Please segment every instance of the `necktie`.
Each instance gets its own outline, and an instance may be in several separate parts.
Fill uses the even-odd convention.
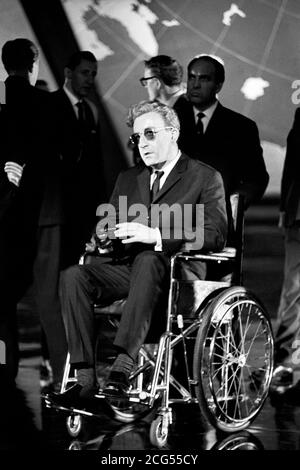
[[[163,176],[164,172],[162,171],[155,171],[156,177],[154,180],[152,187],[151,194],[151,200],[153,201],[160,189],[160,178]]]
[[[79,101],[76,104],[77,109],[78,107],[78,120],[80,127],[83,127],[84,125],[85,117],[83,101]]]
[[[199,112],[197,115],[198,119],[196,125],[196,131],[198,136],[202,136],[204,133],[204,129],[202,119],[205,115],[203,112]]]
[[[78,123],[80,128],[80,132],[84,135],[88,133],[90,131],[95,127],[95,124],[93,114],[88,104],[83,100],[76,102],[76,105],[78,109]]]
[[[78,150],[79,148],[79,153],[77,159],[77,163],[82,159],[89,141],[92,134],[95,129],[95,122],[94,118],[93,113],[89,105],[83,100],[76,102],[78,110],[78,127],[79,127],[78,131],[79,145]]]

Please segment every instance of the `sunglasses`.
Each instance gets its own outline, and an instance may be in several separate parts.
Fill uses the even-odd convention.
[[[165,127],[164,127],[156,129],[146,128],[143,132],[139,133],[135,133],[130,136],[130,143],[137,145],[139,144],[141,135],[143,135],[147,141],[151,141],[155,139],[156,134],[162,130],[171,129],[173,129],[173,127],[169,126]]]
[[[152,76],[148,77],[143,77],[139,79],[140,82],[143,87],[147,86],[147,81],[154,78],[158,78],[155,76]]]

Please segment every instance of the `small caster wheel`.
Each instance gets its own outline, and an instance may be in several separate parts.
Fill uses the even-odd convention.
[[[168,436],[168,418],[169,417],[159,416],[151,423],[150,430],[150,440],[151,444],[159,448],[161,448],[166,444]]]
[[[72,415],[68,416],[66,422],[67,430],[70,436],[76,438],[74,437],[78,437],[82,429],[82,416],[78,414],[70,414]]]
[[[83,450],[82,443],[80,441],[74,440],[74,442],[73,440],[69,446],[68,450]]]

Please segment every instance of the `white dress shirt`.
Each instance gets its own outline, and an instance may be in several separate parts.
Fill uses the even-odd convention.
[[[81,101],[64,85],[63,87],[64,91],[68,97],[73,107],[73,109],[78,119],[79,115],[79,110],[77,106],[77,104]]]
[[[163,171],[164,173],[160,179],[160,182],[159,189],[161,189],[167,178],[177,163],[181,155],[181,151],[179,149],[178,152],[177,157],[170,161],[167,161],[163,167],[159,169],[159,171]],[[162,251],[162,240],[161,233],[158,227],[155,228],[156,231],[157,241],[154,248],[155,251]],[[154,170],[151,175],[150,180],[150,191],[152,188],[153,184],[156,177],[155,170]]]
[[[160,183],[159,188],[161,189],[167,178],[172,170],[175,166],[179,159],[181,155],[181,153],[179,149],[178,152],[177,156],[173,160],[167,161],[166,161],[164,166],[163,167],[159,169],[159,171],[163,171],[164,173],[160,179]],[[155,170],[154,170],[151,175],[150,180],[150,191],[152,188],[153,184],[156,177]]]
[[[201,111],[204,115],[201,120],[202,120],[203,126],[203,132],[204,134],[206,130],[210,120],[211,119],[216,108],[218,104],[218,101],[215,102],[215,103],[205,110],[203,111]],[[196,124],[198,120],[198,114],[200,111],[200,110],[193,106],[195,120]]]

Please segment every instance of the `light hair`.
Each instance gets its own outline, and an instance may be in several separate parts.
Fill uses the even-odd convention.
[[[173,109],[168,106],[157,101],[143,101],[139,103],[134,105],[129,108],[127,119],[127,125],[132,128],[135,120],[140,116],[149,113],[154,112],[160,115],[163,119],[166,125],[180,130],[180,125],[178,117],[176,113]]]

